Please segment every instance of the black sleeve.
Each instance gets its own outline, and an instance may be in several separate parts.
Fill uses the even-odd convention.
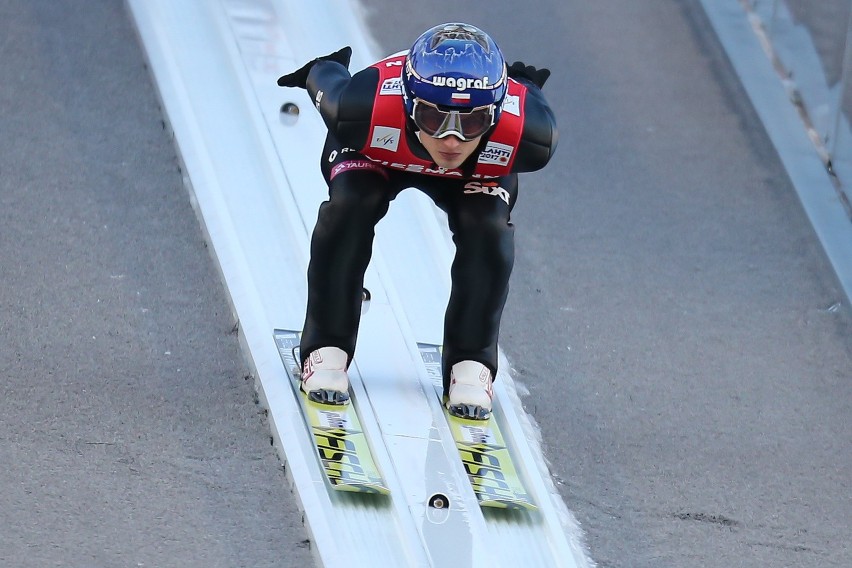
[[[512,168],[514,172],[529,172],[539,170],[547,164],[555,152],[558,141],[558,132],[554,115],[541,90],[530,82],[520,81],[528,88],[524,108],[524,127],[516,158]]]
[[[307,80],[307,90],[328,129],[343,146],[359,149],[365,145],[369,132],[375,95],[379,76],[378,68],[369,67],[351,76],[345,66],[335,62],[320,61],[312,67]]]

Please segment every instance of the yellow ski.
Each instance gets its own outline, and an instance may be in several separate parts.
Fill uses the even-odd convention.
[[[294,350],[299,344],[299,335],[296,331],[274,330],[275,342],[293,388],[299,400],[304,419],[312,434],[318,458],[330,487],[335,490],[360,493],[390,495],[389,490],[373,458],[370,447],[353,404],[337,405],[320,404],[310,400],[299,387],[299,366],[294,355]]]
[[[445,404],[446,400],[442,400],[442,407],[462,462],[480,506],[484,507],[508,509],[538,510],[536,506],[524,487],[510,451],[506,444],[498,423],[493,414],[486,420],[471,420],[457,417],[449,413]],[[442,385],[441,354],[439,346],[427,344],[418,344],[421,355],[428,372],[436,386]]]

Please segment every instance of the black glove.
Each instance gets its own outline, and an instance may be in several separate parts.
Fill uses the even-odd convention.
[[[334,61],[348,68],[352,52],[351,47],[347,46],[337,51],[328,55],[317,58],[309,62],[299,69],[291,73],[282,76],[278,79],[277,84],[283,87],[293,87],[306,88],[306,83],[308,75],[312,67],[319,61]]]
[[[525,79],[530,81],[540,89],[544,86],[551,73],[549,69],[543,68],[538,70],[534,67],[523,63],[519,61],[515,61],[512,65],[508,67],[508,77],[515,79]]]

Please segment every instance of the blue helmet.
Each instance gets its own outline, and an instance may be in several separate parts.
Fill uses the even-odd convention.
[[[402,78],[403,92],[407,114],[412,117],[416,98],[441,107],[452,107],[468,109],[490,105],[494,123],[499,116],[502,102],[507,91],[507,69],[502,53],[491,37],[477,27],[463,23],[446,23],[434,27],[423,33],[415,42],[407,54]]]

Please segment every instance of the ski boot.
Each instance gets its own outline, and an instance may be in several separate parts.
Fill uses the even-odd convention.
[[[300,387],[312,401],[323,404],[340,405],[346,404],[349,400],[349,382],[347,372],[348,355],[342,350],[336,347],[324,347],[313,351],[305,361],[301,379]]]
[[[450,381],[447,405],[450,414],[462,418],[477,420],[487,420],[491,413],[493,396],[491,371],[483,365],[475,361],[463,361],[451,366]]]

